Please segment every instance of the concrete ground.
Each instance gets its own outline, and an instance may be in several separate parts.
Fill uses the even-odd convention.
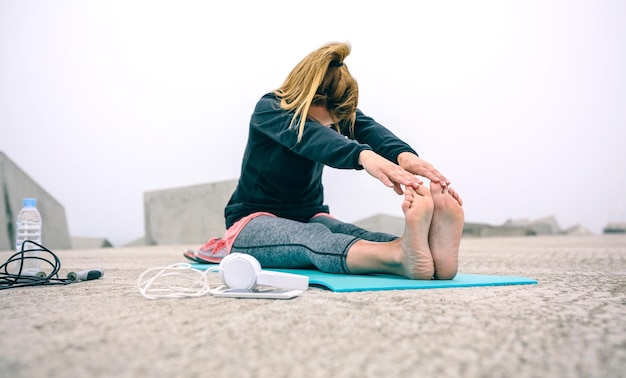
[[[293,300],[228,299],[209,297],[148,300],[132,289],[143,270],[183,261],[181,250],[187,246],[168,246],[56,251],[62,261],[62,272],[100,267],[106,271],[102,279],[63,286],[16,288],[0,291],[0,377],[563,377],[626,377],[626,235],[463,239],[459,270],[464,273],[525,276],[539,280],[537,285],[342,293],[313,288]],[[217,285],[220,279],[211,273],[210,284]],[[3,262],[10,252],[1,252]]]

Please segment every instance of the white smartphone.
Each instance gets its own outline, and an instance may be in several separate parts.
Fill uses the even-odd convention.
[[[250,298],[273,299],[290,299],[302,294],[303,290],[289,289],[273,289],[269,290],[247,289],[232,289],[225,286],[221,286],[209,292],[216,297],[241,298]]]

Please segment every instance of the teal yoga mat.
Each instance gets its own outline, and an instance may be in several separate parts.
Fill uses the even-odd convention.
[[[469,274],[459,274],[452,280],[413,280],[391,275],[350,275],[325,273],[317,270],[299,269],[266,269],[282,272],[305,275],[309,277],[309,284],[322,286],[336,292],[370,291],[385,290],[426,289],[489,286],[517,285],[538,284],[537,280],[524,277]],[[217,266],[213,264],[192,264],[193,268],[203,270]]]

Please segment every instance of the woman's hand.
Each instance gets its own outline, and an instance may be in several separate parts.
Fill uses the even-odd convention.
[[[397,159],[400,166],[401,167],[411,173],[428,178],[432,182],[437,182],[444,188],[448,187],[448,191],[458,202],[461,206],[463,202],[458,192],[455,191],[450,185],[450,181],[444,176],[431,164],[410,152],[404,152],[399,154]]]
[[[450,181],[443,175],[431,164],[410,152],[404,152],[399,154],[397,158],[399,166],[409,172],[426,178],[433,182],[436,182],[445,187],[449,185]]]
[[[403,194],[402,186],[411,186],[416,187],[424,183],[413,174],[400,166],[390,161],[370,150],[362,150],[359,156],[359,164],[372,176],[378,179],[386,186],[394,189],[397,194]]]

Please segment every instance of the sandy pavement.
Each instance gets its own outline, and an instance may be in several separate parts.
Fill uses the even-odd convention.
[[[188,246],[166,246],[56,251],[62,262],[62,276],[72,269],[103,268],[106,273],[102,279],[67,285],[0,290],[0,377],[626,377],[626,235],[602,235],[594,236],[551,236],[516,238],[462,239],[460,273],[525,276],[539,280],[538,285],[337,293],[314,287],[293,300],[228,299],[205,296],[196,298],[147,300],[133,289],[140,274],[147,269],[184,261],[180,251]],[[217,285],[220,279],[213,273],[209,275],[210,285]],[[3,262],[11,252],[0,252]]]

